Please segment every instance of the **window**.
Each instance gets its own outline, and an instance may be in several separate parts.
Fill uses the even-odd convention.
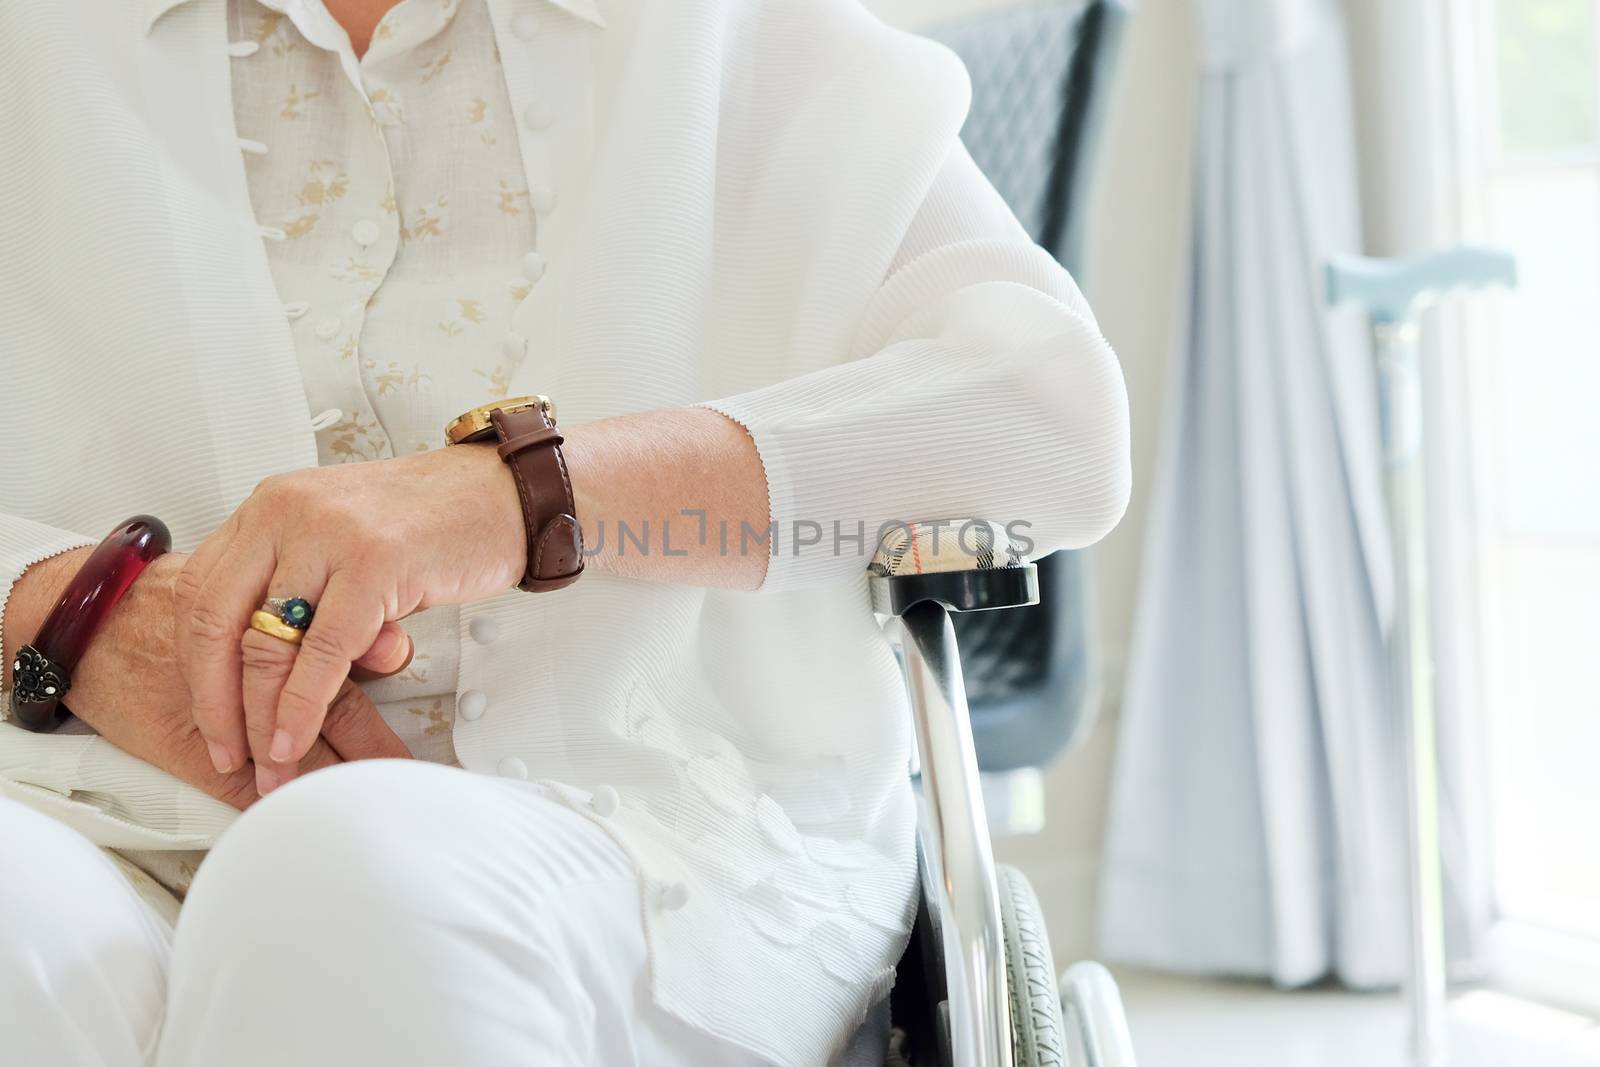
[[[1450,7],[1451,72],[1461,107],[1457,160],[1464,238],[1509,248],[1518,256],[1519,291],[1468,324],[1465,423],[1471,443],[1471,567],[1477,587],[1477,660],[1469,672],[1485,714],[1497,912],[1516,933],[1511,944],[1557,946],[1563,959],[1595,959],[1594,983],[1600,988],[1600,60],[1600,0],[1475,0]]]

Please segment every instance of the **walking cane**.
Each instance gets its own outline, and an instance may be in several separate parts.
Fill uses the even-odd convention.
[[[1367,308],[1375,340],[1390,539],[1393,547],[1395,595],[1389,642],[1391,700],[1403,738],[1408,833],[1406,838],[1410,934],[1407,992],[1414,1063],[1422,1067],[1443,1063],[1445,1052],[1445,998],[1444,919],[1438,812],[1437,753],[1428,557],[1429,546],[1418,318],[1421,310],[1447,293],[1515,283],[1515,264],[1511,255],[1498,249],[1461,247],[1403,261],[1350,257],[1330,261],[1325,272],[1329,304],[1356,302]]]

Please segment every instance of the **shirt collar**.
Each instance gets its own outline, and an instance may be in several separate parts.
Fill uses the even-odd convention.
[[[606,24],[600,13],[597,0],[544,0],[574,16],[600,28],[604,28]],[[145,0],[145,29],[147,33],[166,12],[190,0]]]

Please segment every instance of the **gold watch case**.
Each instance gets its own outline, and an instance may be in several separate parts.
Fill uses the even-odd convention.
[[[556,417],[556,408],[553,400],[547,396],[537,394],[528,396],[508,398],[478,406],[458,416],[448,424],[445,430],[447,445],[471,442],[493,433],[489,415],[494,410],[516,411],[534,407],[542,407],[550,421],[554,424]]]

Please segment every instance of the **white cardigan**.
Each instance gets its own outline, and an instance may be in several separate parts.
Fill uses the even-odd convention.
[[[488,693],[489,713],[454,725],[455,751],[466,769],[542,779],[613,833],[655,885],[684,884],[647,914],[656,997],[670,1012],[785,1064],[814,1064],[887,986],[908,924],[914,874],[905,692],[867,604],[862,573],[879,523],[972,515],[1027,524],[1038,551],[1093,542],[1120,517],[1129,487],[1126,401],[1118,365],[1069,277],[1027,239],[958,145],[968,92],[959,62],[937,45],[885,28],[848,0],[681,0],[677,3],[489,0],[513,106],[551,105],[550,128],[518,136],[529,185],[552,188],[558,208],[540,222],[539,249],[550,265],[515,317],[530,350],[510,390],[555,395],[566,423],[663,406],[708,403],[749,428],[764,464],[781,541],[763,590],[746,594],[634,583],[595,574],[557,595],[506,594],[462,608],[460,687]],[[203,540],[265,475],[317,462],[307,401],[251,210],[233,124],[223,0],[44,0],[0,5],[0,517],[0,608],[16,576],[35,560],[96,539],[132,512],[162,516],[183,551]],[[93,736],[35,736],[0,724],[0,793],[44,809],[108,847],[205,848],[234,812]],[[598,784],[615,786],[623,808],[605,819],[585,803]],[[486,645],[469,636],[477,616],[497,618],[501,638]],[[833,552],[833,523],[850,539]]]

